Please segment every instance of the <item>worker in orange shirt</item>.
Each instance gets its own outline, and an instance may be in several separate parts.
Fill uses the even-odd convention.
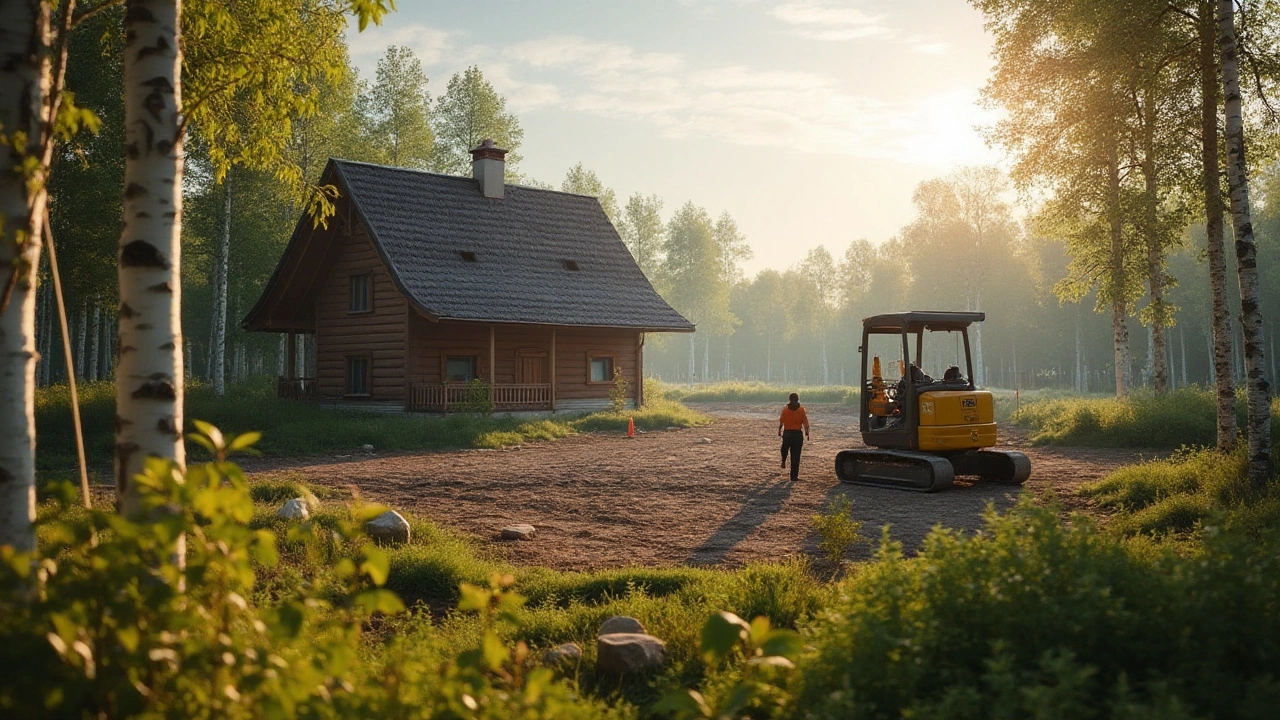
[[[781,467],[786,468],[788,452],[791,458],[790,480],[797,481],[801,451],[805,440],[809,437],[810,427],[805,408],[799,404],[797,393],[790,393],[789,402],[782,410],[779,418],[778,435],[782,438],[781,451],[782,462]]]

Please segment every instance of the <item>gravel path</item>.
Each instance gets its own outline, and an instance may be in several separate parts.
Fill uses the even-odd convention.
[[[853,501],[853,518],[864,521],[864,534],[878,540],[882,525],[911,552],[935,524],[970,532],[981,526],[981,513],[990,502],[1001,508],[1011,506],[1017,489],[998,485],[958,483],[949,491],[932,495],[839,484],[833,471],[835,453],[842,449],[861,446],[855,414],[847,407],[809,405],[813,439],[805,444],[800,481],[793,484],[779,466],[776,409],[762,406],[697,405],[717,419],[707,427],[642,433],[632,440],[618,434],[592,433],[513,449],[250,461],[245,468],[260,476],[301,471],[312,484],[341,488],[352,487],[362,496],[492,541],[514,562],[563,569],[591,569],[629,565],[666,566],[685,564],[735,567],[751,561],[805,553],[818,556],[811,518],[841,494]],[[1017,447],[1031,458],[1034,472],[1025,487],[1033,493],[1051,489],[1071,508],[1085,507],[1075,489],[1145,455],[1139,451],[1085,448],[1030,448],[1016,432],[1001,430],[1001,447]],[[498,542],[500,528],[513,523],[532,523],[539,532],[532,542]],[[867,558],[875,548],[866,543],[854,550],[853,559]]]

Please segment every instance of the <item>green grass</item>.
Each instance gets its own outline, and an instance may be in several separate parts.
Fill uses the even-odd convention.
[[[462,448],[495,448],[536,441],[550,441],[583,431],[625,432],[628,419],[634,416],[637,427],[647,430],[702,425],[710,419],[658,394],[637,411],[551,416],[533,419],[496,415],[489,417],[462,415],[438,417],[327,409],[311,403],[277,399],[271,378],[258,378],[228,387],[225,397],[217,398],[208,385],[193,380],[187,387],[185,418],[208,421],[231,435],[256,430],[264,432],[258,450],[270,457],[349,453],[367,443],[379,451],[412,450],[444,450]],[[76,458],[67,386],[55,386],[37,390],[36,415],[38,439],[37,468],[42,477],[73,474]],[[81,411],[90,468],[103,468],[111,461],[115,386],[107,381],[80,385]]]
[[[1216,408],[1212,391],[1188,388],[1172,392],[1160,397],[1148,392],[1138,392],[1125,399],[1104,397],[1048,396],[1023,403],[1010,417],[1012,422],[1031,431],[1031,439],[1035,444],[1105,447],[1128,447],[1173,449],[1185,446],[1208,446],[1216,444]],[[1272,445],[1280,441],[1280,423],[1272,422]],[[1245,407],[1242,397],[1237,403],[1240,427],[1243,427]],[[1272,400],[1272,416],[1280,415],[1280,400]]]
[[[805,387],[774,385],[757,382],[735,381],[693,385],[670,384],[651,379],[646,381],[646,393],[659,393],[668,398],[682,402],[770,403],[785,404],[791,392],[797,392],[802,403],[831,403],[856,404],[858,400],[858,389],[851,386],[819,386]]]

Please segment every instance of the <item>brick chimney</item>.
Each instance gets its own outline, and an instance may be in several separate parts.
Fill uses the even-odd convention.
[[[496,147],[492,139],[484,139],[479,146],[471,151],[472,159],[473,176],[477,182],[484,197],[500,199],[504,198],[505,172],[505,155],[508,151]]]

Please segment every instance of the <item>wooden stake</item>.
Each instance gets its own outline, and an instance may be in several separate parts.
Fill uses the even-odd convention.
[[[47,210],[44,222],[44,235],[49,255],[50,265],[63,341],[63,346],[68,378],[70,399],[78,459],[83,504],[86,509],[91,509],[91,502],[87,471],[87,467],[82,426],[78,403],[78,396],[68,323],[53,239]]]

